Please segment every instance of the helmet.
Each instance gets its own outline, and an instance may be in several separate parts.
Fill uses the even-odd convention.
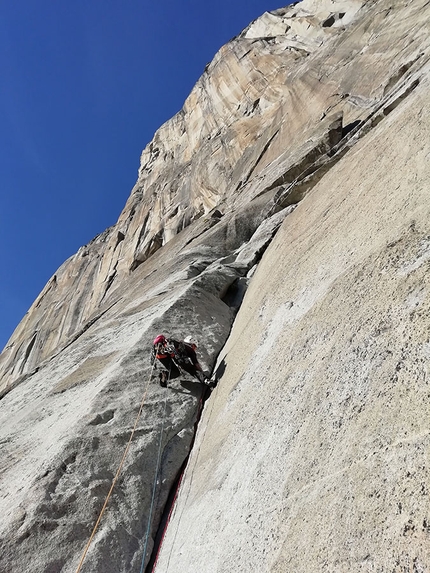
[[[184,342],[187,344],[193,345],[197,347],[198,345],[198,343],[196,339],[190,335],[184,339]]]
[[[166,339],[164,335],[159,335],[154,339],[153,343],[154,345],[161,344],[159,343],[164,344],[166,341]]]

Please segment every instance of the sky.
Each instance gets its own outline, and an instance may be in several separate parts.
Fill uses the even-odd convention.
[[[4,346],[19,322],[57,268],[83,245],[115,223],[136,181],[141,152],[162,124],[180,110],[188,94],[219,48],[265,11],[278,8],[289,3],[285,0],[218,0],[214,3],[197,0],[77,0],[73,2],[62,0],[2,0],[0,27],[0,350]]]

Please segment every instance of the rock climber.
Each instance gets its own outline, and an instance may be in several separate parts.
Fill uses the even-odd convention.
[[[167,338],[163,335],[159,335],[154,339],[152,353],[152,361],[158,360],[164,367],[159,374],[159,382],[162,387],[167,387],[168,380],[179,377],[181,373],[181,369],[198,379],[201,383],[209,385],[210,382],[204,373],[202,368],[198,361],[196,352],[197,346],[197,341],[191,336],[187,336],[182,342],[171,338]]]

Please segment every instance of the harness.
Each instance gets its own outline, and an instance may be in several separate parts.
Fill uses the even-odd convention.
[[[169,344],[158,343],[154,348],[155,357],[158,359],[162,359],[164,358],[171,357],[171,358],[175,357],[176,353],[175,349],[173,345]]]

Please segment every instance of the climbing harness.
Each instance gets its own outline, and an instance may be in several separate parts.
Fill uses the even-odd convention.
[[[170,344],[166,342],[162,343],[160,342],[153,346],[153,352],[155,356],[155,358],[160,359],[168,357],[174,357],[176,354],[176,350],[173,344]]]
[[[133,439],[137,426],[139,420],[141,416],[148,391],[154,368],[154,363],[151,369],[151,373],[148,379],[142,398],[139,410],[128,442],[116,473],[113,479],[111,486],[99,515],[83,553],[75,573],[79,573],[81,570],[85,559],[92,541],[94,537],[113,491],[116,483],[117,482]],[[164,424],[164,415],[163,417],[163,426]],[[160,442],[161,444],[161,437]]]

